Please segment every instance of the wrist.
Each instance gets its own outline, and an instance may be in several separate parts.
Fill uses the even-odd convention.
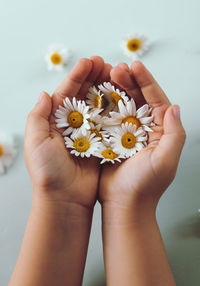
[[[135,201],[125,205],[120,203],[112,202],[109,201],[107,202],[102,203],[102,222],[103,226],[114,227],[129,227],[131,226],[136,227],[140,227],[147,224],[151,221],[156,221],[156,212],[157,202],[143,201]]]
[[[62,223],[70,223],[68,222],[75,224],[90,224],[92,219],[93,212],[93,208],[91,207],[89,208],[85,206],[78,203],[66,200],[59,200],[54,198],[53,199],[51,195],[43,194],[35,194],[33,195],[32,206],[32,213],[33,213],[37,216],[44,216],[48,219],[50,220],[59,221]]]

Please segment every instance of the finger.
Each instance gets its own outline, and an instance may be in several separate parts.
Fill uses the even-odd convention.
[[[128,64],[124,63],[121,63],[117,65],[119,67],[124,70],[128,72],[130,71]]]
[[[183,146],[184,146],[185,139],[186,137],[184,129],[181,122],[180,115],[180,110],[178,106],[174,105],[175,106],[170,106],[167,110],[164,117],[164,123],[163,127],[164,129],[164,133],[160,140],[160,141],[156,149],[155,148],[154,156],[157,156],[162,162],[168,166],[177,166]]]
[[[155,80],[151,74],[146,68],[140,61],[135,61],[131,66],[131,72],[135,79],[138,85],[141,89],[144,97],[146,101],[152,108],[163,105],[169,106],[171,104],[170,103],[167,97],[163,91]]]
[[[139,107],[144,104],[145,104],[145,100],[140,89],[137,84],[137,83],[133,77],[131,76],[130,72],[118,65],[118,66],[113,68],[111,72],[111,80],[121,87],[121,88],[125,90],[128,95],[134,99],[137,105],[137,107]]]
[[[50,96],[46,92],[42,92],[39,98],[37,103],[33,109],[30,113],[27,120],[26,129],[26,135],[27,141],[32,140],[30,141],[35,141],[36,145],[40,143],[49,136],[49,118],[51,113],[52,107],[52,100]]]
[[[104,67],[104,61],[101,57],[97,56],[94,56],[89,59],[92,61],[92,69],[90,73],[80,89],[79,94],[78,92],[78,97],[81,99],[83,99],[86,94],[87,94],[88,90],[94,83],[101,73]]]
[[[54,110],[58,107],[59,104],[62,104],[63,99],[67,97],[71,98],[77,95],[82,85],[83,84],[90,73],[92,69],[92,61],[89,59],[85,58],[81,58],[76,64],[71,71],[64,80],[58,87],[55,91],[52,97]]]
[[[107,63],[105,63],[104,65],[104,69],[103,67],[102,71],[97,79],[96,78],[95,85],[102,84],[103,82],[107,82],[110,81],[110,74],[112,67],[113,66]]]

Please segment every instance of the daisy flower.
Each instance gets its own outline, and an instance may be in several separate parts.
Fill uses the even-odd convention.
[[[121,47],[124,52],[124,54],[132,59],[134,59],[138,56],[140,56],[149,49],[149,42],[147,37],[138,35],[139,34],[131,34],[123,39],[121,42]]]
[[[123,156],[126,158],[128,158],[135,154],[138,150],[139,151],[145,147],[145,143],[144,145],[143,142],[146,142],[148,138],[146,132],[140,127],[137,129],[136,125],[128,124],[128,122],[125,122],[127,123],[121,125],[121,127],[117,127],[113,130],[110,141],[111,142],[111,146],[114,152]]]
[[[108,103],[107,112],[112,111],[117,111],[118,109],[118,103],[121,99],[123,102],[127,102],[129,99],[124,91],[120,91],[120,90],[115,88],[110,82],[104,82],[104,83],[98,86],[98,87],[103,93],[104,94],[106,99]]]
[[[48,70],[54,70],[59,71],[63,70],[64,66],[69,63],[68,62],[70,57],[70,52],[62,45],[53,45],[49,46],[48,50],[45,56],[45,60],[47,63]]]
[[[121,159],[125,158],[124,157],[114,152],[110,145],[107,143],[101,143],[98,149],[94,154],[94,156],[95,156],[102,159],[100,163],[101,164],[105,163],[106,162],[111,162],[113,165],[115,162],[116,161],[121,162],[120,158]]]
[[[57,128],[60,128],[67,127],[67,128],[63,133],[64,136],[70,134],[71,132],[73,136],[75,133],[81,131],[84,135],[86,132],[86,130],[90,129],[90,126],[88,120],[90,116],[88,113],[89,107],[90,106],[86,106],[84,101],[77,101],[75,97],[73,97],[72,104],[68,97],[63,100],[64,107],[60,105],[55,114],[56,118]]]
[[[89,157],[95,153],[93,152],[96,152],[100,144],[100,138],[95,136],[94,132],[92,135],[88,130],[85,135],[81,132],[79,132],[70,138],[68,137],[64,137],[66,147],[69,148],[73,149],[70,153],[76,155],[74,156],[88,157]]]
[[[86,103],[91,107],[89,108],[96,109],[102,109],[102,110],[106,107],[107,103],[105,98],[99,89],[98,91],[97,89],[94,85],[93,87],[90,87],[87,95],[86,96]]]
[[[110,112],[111,119],[110,117],[109,122],[109,124],[113,126],[114,125],[121,125],[123,122],[125,125],[126,121],[129,125],[129,123],[136,125],[137,128],[142,127],[145,131],[149,132],[153,130],[148,126],[152,126],[154,125],[153,120],[153,115],[149,116],[152,110],[149,106],[150,105],[146,104],[141,107],[137,110],[136,109],[135,101],[134,101],[132,97],[129,101],[124,103],[120,100],[118,104],[119,112]]]
[[[6,173],[4,172],[12,165],[17,152],[16,151],[14,143],[12,138],[10,138],[4,135],[5,134],[0,134],[0,174]]]

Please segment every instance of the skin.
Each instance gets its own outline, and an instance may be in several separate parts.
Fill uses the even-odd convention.
[[[109,80],[111,67],[109,64],[104,63],[103,59],[99,57],[93,57],[89,59],[84,58],[79,60],[75,66],[51,97],[43,91],[36,105],[30,113],[27,122],[25,138],[24,154],[27,167],[31,178],[33,193],[33,198],[32,207],[20,253],[16,266],[10,281],[9,286],[54,285],[81,285],[85,263],[92,219],[93,208],[96,201],[99,172],[99,168],[98,159],[93,158],[89,159],[81,159],[72,157],[66,149],[62,135],[62,130],[58,130],[55,125],[55,119],[54,115],[56,110],[66,96],[71,98],[75,96],[80,99],[83,99],[86,92],[90,86]]]
[[[177,105],[172,106],[164,93],[152,76],[142,63],[137,61],[133,63],[130,69],[124,62],[111,70],[111,80],[127,92],[136,101],[137,107],[147,103],[152,107],[152,112],[156,126],[152,128],[154,132],[149,134],[149,145],[132,157],[120,164],[113,166],[108,165],[103,167],[100,183],[99,199],[102,205],[103,227],[103,235],[104,257],[107,281],[107,285],[122,285],[126,286],[133,285],[155,285],[175,285],[175,281],[171,272],[162,240],[156,220],[156,207],[161,196],[175,177],[177,167],[185,139],[185,133],[180,120],[180,111]]]
[[[160,197],[174,177],[185,138],[185,134],[179,118],[179,111],[177,106],[172,106],[164,93],[144,66],[139,62],[135,62],[131,68],[123,63],[112,69],[111,65],[105,63],[101,57],[93,57],[89,59],[80,59],[72,70],[51,97],[44,91],[28,117],[25,138],[25,160],[31,179],[33,191],[33,200],[32,207],[19,257],[10,282],[8,286],[55,285],[81,285],[84,270],[91,225],[93,210],[97,197],[102,206],[103,243],[107,285],[164,285],[175,285],[174,279],[169,266],[163,244],[156,221],[155,214],[156,207]],[[99,167],[99,160],[94,158],[80,159],[70,155],[64,144],[61,130],[56,128],[54,113],[65,97],[83,99],[89,87],[105,81],[111,81],[126,91],[136,102],[139,107],[146,102],[153,108],[154,120],[156,124],[154,131],[149,137],[149,146],[120,165]]]

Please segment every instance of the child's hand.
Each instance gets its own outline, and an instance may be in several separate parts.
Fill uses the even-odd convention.
[[[69,153],[65,146],[62,134],[63,130],[57,129],[55,125],[55,120],[54,113],[65,97],[71,98],[75,96],[82,99],[91,85],[104,81],[109,79],[111,67],[109,64],[104,64],[103,60],[99,57],[93,57],[90,59],[80,59],[61,85],[57,88],[52,98],[48,94],[43,92],[36,105],[29,115],[26,128],[25,143],[25,159],[31,179],[34,191],[34,195],[45,198],[54,202],[78,204],[87,208],[91,208],[95,205],[99,173],[99,165],[95,158],[83,159],[76,158]]]
[[[155,132],[149,134],[149,145],[138,153],[121,164],[113,166],[104,166],[103,169],[100,182],[100,190],[99,199],[103,206],[111,207],[114,216],[115,211],[112,209],[130,210],[131,218],[134,207],[139,210],[141,206],[149,206],[155,209],[159,198],[172,181],[175,175],[179,159],[185,140],[185,132],[182,126],[179,115],[179,110],[178,106],[172,106],[164,93],[142,63],[137,61],[132,66],[130,70],[126,64],[121,64],[111,70],[111,80],[127,92],[136,101],[137,107],[147,103],[153,108],[154,121],[156,126],[152,128]],[[143,212],[145,207],[142,207]]]

